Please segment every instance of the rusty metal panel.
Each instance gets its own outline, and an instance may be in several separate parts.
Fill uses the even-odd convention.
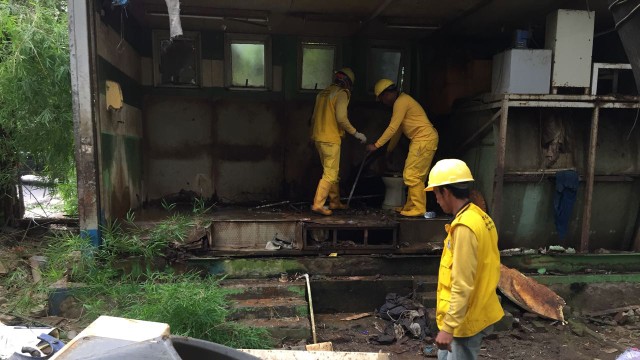
[[[300,229],[296,221],[263,221],[259,222],[251,221],[214,221],[211,226],[212,242],[212,248],[215,250],[264,250],[267,242],[276,238],[292,242],[293,249],[301,249],[300,242],[296,241],[302,237],[298,233]]]
[[[408,218],[399,220],[399,227],[398,242],[400,247],[398,252],[403,253],[431,253],[442,249],[443,243],[446,236],[444,226],[452,220],[450,218],[440,217],[442,218],[424,219],[412,219]]]
[[[322,221],[322,223],[318,222],[303,222],[303,249],[308,250],[355,250],[396,249],[398,242],[397,238],[398,226],[398,222],[385,222],[379,223],[368,221],[363,223],[350,221]]]
[[[504,295],[519,306],[528,311],[550,319],[564,321],[563,308],[566,304],[564,300],[548,288],[532,279],[528,278],[518,271],[501,265],[501,274],[498,287]]]

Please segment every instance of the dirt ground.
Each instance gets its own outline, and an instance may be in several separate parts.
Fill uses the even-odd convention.
[[[592,329],[605,335],[606,341],[600,341],[586,333],[576,334],[579,330],[572,331],[571,326],[540,319],[531,320],[521,319],[520,326],[506,331],[498,331],[484,340],[479,359],[528,359],[551,360],[567,359],[578,360],[615,360],[628,345],[633,345],[634,338],[636,347],[640,341],[638,331],[634,331],[632,327],[587,325]],[[392,359],[406,359],[435,358],[435,351],[432,356],[425,356],[424,348],[434,349],[433,338],[429,337],[422,341],[408,338],[391,345],[379,345],[371,344],[367,341],[372,335],[381,333],[379,329],[383,329],[386,324],[384,320],[372,317],[350,321],[339,321],[349,314],[320,315],[316,321],[318,328],[318,341],[333,341],[334,350],[343,351],[383,352],[392,354]]]
[[[616,325],[612,314],[594,323],[586,319],[574,318],[569,319],[571,324],[563,324],[520,313],[514,313],[514,325],[503,331],[496,332],[484,341],[480,355],[480,359],[536,359],[615,360],[626,348],[640,346],[640,321],[623,325]],[[336,351],[354,351],[391,353],[393,359],[404,359],[435,358],[435,350],[430,357],[424,354],[425,349],[435,349],[432,336],[420,341],[406,337],[391,345],[375,345],[370,343],[369,338],[374,335],[382,333],[382,329],[387,325],[386,321],[372,316],[350,321],[339,320],[351,314],[334,314],[332,315],[318,315],[316,319],[318,342],[331,341]],[[28,258],[39,251],[47,243],[43,239],[44,232],[31,232],[25,236],[24,232],[14,231],[8,234],[6,230],[0,234],[0,322],[9,325],[23,325],[41,323],[60,328],[66,338],[72,338],[87,325],[80,322],[76,316],[59,317],[47,316],[46,307],[46,299],[42,299],[42,304],[35,307],[28,317],[14,317],[6,306],[7,298],[11,296],[1,284],[2,280],[12,275],[18,267],[30,272]]]

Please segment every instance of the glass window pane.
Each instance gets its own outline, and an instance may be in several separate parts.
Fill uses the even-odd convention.
[[[160,42],[160,60],[159,69],[161,77],[161,85],[196,85],[198,76],[196,61],[200,61],[197,57],[195,41],[193,39],[175,39],[172,41],[163,38]]]
[[[323,89],[331,83],[333,75],[335,54],[335,48],[331,46],[315,46],[303,45],[302,52],[302,78],[301,89]]]
[[[373,86],[379,79],[386,78],[396,82],[398,81],[399,68],[401,59],[401,52],[397,50],[374,48],[371,49],[372,67],[372,79],[370,79],[370,85],[371,89]]]
[[[231,43],[232,82],[232,86],[247,87],[265,87],[265,67],[264,44]]]

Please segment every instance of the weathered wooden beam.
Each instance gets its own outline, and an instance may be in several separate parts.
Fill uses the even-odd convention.
[[[500,119],[498,137],[496,142],[497,146],[497,163],[495,171],[493,199],[491,209],[492,209],[491,214],[497,229],[500,231],[500,227],[502,210],[502,205],[503,191],[505,167],[506,155],[507,129],[508,121],[509,95],[505,95],[502,104],[500,112]]]
[[[585,253],[589,251],[589,239],[592,205],[594,184],[595,166],[598,130],[599,116],[599,108],[597,105],[593,111],[592,115],[590,139],[588,157],[586,182],[585,195],[585,199],[583,213],[582,229],[580,247],[580,252]]]
[[[467,147],[469,145],[478,139],[486,130],[488,128],[493,125],[493,123],[497,120],[501,113],[501,110],[498,110],[492,117],[473,134],[458,148],[458,153],[462,153]]]

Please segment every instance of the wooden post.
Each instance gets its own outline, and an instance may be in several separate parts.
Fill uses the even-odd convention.
[[[494,188],[491,214],[497,229],[500,230],[500,226],[502,210],[503,190],[505,166],[507,131],[509,100],[509,96],[505,94],[502,104],[500,112],[499,134],[497,139],[497,165],[495,171],[494,184]]]
[[[600,107],[596,104],[593,110],[591,126],[590,140],[589,145],[587,170],[585,194],[585,199],[583,211],[582,229],[580,247],[580,252],[585,253],[589,251],[589,244],[590,226],[592,205],[594,182],[595,165],[598,129],[599,115]]]

